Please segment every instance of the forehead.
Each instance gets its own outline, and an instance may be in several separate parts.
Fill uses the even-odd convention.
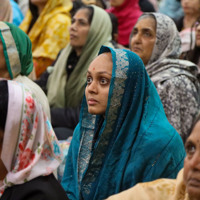
[[[73,18],[79,18],[88,20],[88,10],[86,9],[81,9],[77,11]]]
[[[199,120],[194,127],[190,135],[187,140],[191,140],[195,143],[198,142],[200,142],[200,120]]]
[[[138,19],[140,20],[136,23],[135,28],[140,29],[149,29],[155,31],[156,31],[156,23],[155,19],[154,19],[150,17],[146,18],[144,18]]]
[[[111,70],[112,71],[113,62],[112,61],[112,55],[109,51],[108,53],[103,53],[96,57],[92,62],[89,67],[89,70],[93,69],[95,67],[96,70],[101,71],[101,70],[104,71],[104,70],[109,71]]]

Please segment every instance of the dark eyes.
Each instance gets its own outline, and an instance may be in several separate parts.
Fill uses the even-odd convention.
[[[195,145],[191,143],[187,144],[186,144],[185,148],[187,155],[191,155],[195,153],[196,149]]]
[[[92,79],[89,75],[89,77],[87,77],[87,84],[88,84],[92,83]]]
[[[106,78],[102,77],[100,78],[99,79],[99,83],[102,85],[106,85],[111,81]],[[87,79],[87,85],[91,84],[93,80],[91,76],[88,76]]]

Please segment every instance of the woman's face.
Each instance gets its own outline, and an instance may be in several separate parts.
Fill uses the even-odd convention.
[[[9,73],[7,69],[5,58],[3,50],[3,46],[1,40],[0,43],[0,78],[3,78],[10,79],[10,77]]]
[[[199,47],[200,47],[200,22],[196,22],[196,31],[195,29],[196,35],[196,46]]]
[[[199,120],[192,131],[191,135],[188,138],[186,142],[185,147],[187,155],[185,159],[184,166],[184,180],[186,187],[186,189],[191,199],[191,200],[195,199],[200,199],[200,122]]]
[[[150,18],[143,18],[145,19],[140,19],[136,24],[133,30],[133,34],[131,40],[131,51],[135,52],[142,60],[144,64],[145,65],[146,65],[151,57],[154,46],[156,39],[156,23],[154,19]]]
[[[184,12],[186,14],[188,14],[197,15],[195,14],[199,15],[200,9],[200,0],[181,0],[181,4]]]
[[[85,91],[86,98],[88,107],[88,112],[92,114],[98,115],[104,115],[106,111],[108,98],[109,88],[112,75],[112,68],[113,66],[112,57],[111,53],[104,53],[102,54],[101,54],[96,58],[94,60],[90,65],[88,69],[87,76],[87,85]]]
[[[113,7],[117,7],[121,6],[124,2],[126,0],[110,0],[110,5]]]
[[[88,10],[86,9],[82,9],[78,11],[77,12],[72,19],[72,23],[70,27],[70,43],[71,45],[80,56],[80,54],[81,52],[83,47],[86,43],[88,34],[90,27],[89,21],[88,18]]]

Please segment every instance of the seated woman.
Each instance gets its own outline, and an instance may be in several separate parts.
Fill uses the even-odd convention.
[[[60,54],[57,59],[53,68],[53,72],[49,76],[47,84],[47,95],[51,109],[52,125],[55,127],[63,127],[72,129],[71,133],[72,135],[73,130],[77,124],[79,119],[79,109],[84,92],[85,85],[86,79],[86,75],[89,64],[92,60],[97,54],[100,47],[102,44],[113,46],[110,42],[112,38],[112,27],[110,19],[108,14],[102,9],[96,6],[87,6],[89,7],[84,7],[78,10],[72,19],[72,24],[70,28],[70,44],[65,47]],[[65,130],[61,131],[65,134]]]
[[[200,108],[200,98],[199,94],[200,90],[199,83],[196,77],[197,75],[197,67],[195,64],[188,61],[178,59],[181,52],[181,42],[179,34],[173,21],[168,16],[157,13],[148,13],[141,16],[133,29],[130,41],[131,50],[141,57],[148,73],[151,79],[155,85],[164,107],[165,112],[169,121],[179,133],[184,141],[185,141],[190,131],[192,125]]]
[[[87,74],[87,84],[81,109],[80,120],[74,132],[66,162],[62,185],[67,194],[69,199],[73,200],[78,199],[88,199],[93,200],[100,199],[104,199],[113,194],[118,193],[133,186],[139,182],[143,182],[156,179],[159,177],[175,178],[179,170],[182,168],[185,155],[184,147],[181,138],[174,128],[170,125],[165,115],[160,99],[154,86],[147,74],[141,59],[135,54],[128,50],[116,50],[106,47],[101,47],[100,54],[90,65]]]
[[[50,110],[48,101],[46,96],[39,86],[28,78],[27,76],[32,72],[33,68],[32,53],[31,49],[32,47],[30,39],[28,37],[21,29],[14,25],[9,23],[1,22],[0,23],[0,74],[0,78],[13,79],[27,85],[32,91],[36,96],[38,100],[42,105],[49,119],[50,119]]]
[[[60,165],[62,158],[62,154],[56,138],[49,121],[46,115],[43,111],[41,104],[36,100],[29,88],[22,84],[12,81],[1,80],[0,83],[0,196],[1,200],[31,200],[36,199],[40,200],[44,199],[53,200],[66,200],[68,199],[63,189],[54,176],[53,171]]]
[[[200,200],[200,147],[199,143],[200,139],[200,114],[194,127],[192,130],[191,134],[188,138],[185,145],[187,155],[185,159],[184,166],[183,170],[180,171],[176,179],[159,179],[152,182],[138,184],[134,187],[128,190],[116,195],[111,196],[108,200],[166,200]]]
[[[59,51],[67,45],[69,41],[69,28],[71,19],[70,15],[70,11],[72,7],[71,0],[44,0],[40,1],[36,0],[29,0],[30,9],[27,13],[24,20],[20,26],[21,29],[27,33],[31,40],[32,44],[33,57],[34,65],[34,69],[38,78],[46,70],[47,66],[51,65],[56,58]]]

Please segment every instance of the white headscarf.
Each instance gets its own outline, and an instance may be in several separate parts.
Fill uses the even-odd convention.
[[[58,143],[57,139],[53,130],[51,124],[42,108],[41,104],[37,100],[31,92],[29,88],[22,84],[14,81],[8,81],[8,108],[5,128],[2,149],[1,158],[8,172],[3,182],[3,186],[0,187],[0,196],[6,188],[11,186],[24,183],[24,182],[29,181],[37,177],[51,174],[59,165],[62,159],[62,153]]]

